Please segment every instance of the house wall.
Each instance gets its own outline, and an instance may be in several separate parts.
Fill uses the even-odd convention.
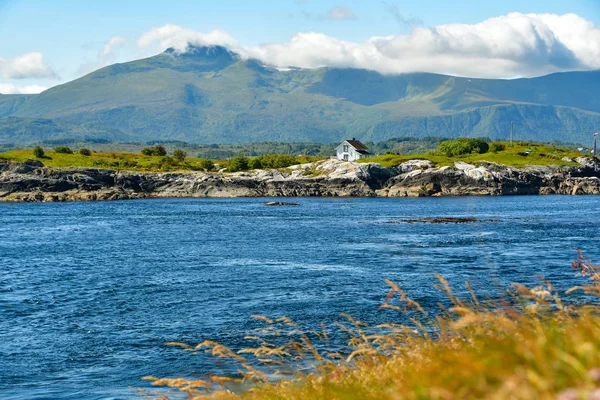
[[[352,146],[345,142],[336,148],[337,158],[340,160],[345,160],[345,156],[348,155],[347,160],[350,161],[354,161],[366,157],[361,154],[355,151],[355,150]],[[346,153],[344,150],[344,146],[348,146],[348,150]]]

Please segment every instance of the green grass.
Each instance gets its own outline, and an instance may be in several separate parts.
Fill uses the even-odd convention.
[[[363,163],[375,162],[389,168],[410,160],[419,159],[429,160],[436,166],[452,166],[456,160],[475,164],[486,161],[519,168],[529,165],[544,165],[573,166],[578,164],[562,160],[563,156],[573,159],[586,155],[578,151],[549,145],[529,143],[515,143],[511,150],[509,143],[505,143],[506,150],[496,153],[474,154],[452,157],[447,157],[437,152],[407,155],[390,154],[359,160]],[[63,154],[50,151],[46,151],[46,155],[39,159],[45,166],[61,168],[102,168],[150,172],[189,171],[202,170],[202,158],[186,158],[183,163],[177,163],[171,157],[151,156],[127,152],[93,152],[91,156],[84,156],[77,153],[71,154]],[[0,159],[4,159],[17,162],[35,159],[31,149],[26,150],[12,150],[0,154]],[[305,163],[318,161],[323,159],[317,157],[299,156],[298,162]],[[227,160],[216,160],[217,165],[225,167]],[[528,155],[524,155],[526,151],[530,151]],[[305,173],[309,176],[310,172]]]
[[[51,151],[45,151],[45,156],[41,158],[34,158],[32,150],[12,150],[0,154],[0,159],[4,159],[17,162],[22,162],[33,159],[40,161],[46,166],[60,168],[99,168],[149,172],[194,171],[203,171],[203,158],[186,158],[183,163],[177,162],[170,156],[146,156],[138,153],[122,152],[94,152],[89,156],[80,155],[76,150],[73,154],[58,153]],[[308,163],[323,160],[323,158],[308,156],[295,156],[295,163]],[[227,167],[228,160],[211,160],[220,167]],[[293,171],[283,166],[282,168],[278,168],[280,172],[289,174]],[[266,156],[258,156],[261,158]]]
[[[483,154],[473,154],[451,157],[447,157],[437,152],[432,152],[420,154],[404,155],[390,154],[359,160],[363,163],[374,162],[389,168],[410,160],[420,159],[429,160],[436,166],[452,166],[456,161],[460,161],[477,164],[485,161],[492,162],[509,166],[519,168],[529,165],[540,165],[573,166],[578,164],[573,162],[563,161],[562,158],[567,157],[573,159],[587,155],[575,150],[548,145],[529,143],[515,143],[511,149],[509,142],[500,142],[506,145],[506,150],[495,153],[491,152]],[[529,150],[529,154],[525,154]]]
[[[201,165],[202,159],[196,158],[186,158],[183,163],[177,163],[169,157],[157,156],[145,156],[140,154],[115,152],[95,152],[90,156],[84,156],[77,153],[71,154],[63,154],[50,151],[46,151],[44,158],[35,158],[32,153],[32,150],[13,150],[4,153],[0,153],[0,159],[4,159],[17,162],[22,162],[33,159],[40,161],[46,166],[61,168],[101,168],[140,171],[148,172],[183,171],[187,171],[202,170]],[[215,161],[220,165],[225,165],[227,161]]]

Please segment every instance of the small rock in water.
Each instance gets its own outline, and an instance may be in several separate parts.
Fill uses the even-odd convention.
[[[443,217],[438,217],[436,218],[428,218],[410,219],[406,219],[398,221],[389,221],[385,223],[391,224],[406,223],[410,224],[417,223],[444,224],[448,224],[450,223],[455,224],[478,223],[501,222],[497,219],[487,219],[465,218]]]
[[[263,206],[298,206],[301,204],[289,202],[268,202],[263,204],[265,205]]]

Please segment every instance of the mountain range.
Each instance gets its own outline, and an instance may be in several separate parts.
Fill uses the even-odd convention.
[[[145,142],[155,140],[177,140],[195,143],[240,143],[273,141],[329,143],[352,137],[370,141],[379,141],[401,136],[484,137],[507,140],[513,122],[515,138],[521,140],[552,141],[587,143],[600,125],[600,71],[558,73],[537,78],[506,80],[474,79],[426,73],[383,75],[373,71],[343,68],[302,69],[298,68],[274,68],[252,59],[245,59],[223,47],[191,47],[183,54],[170,49],[153,57],[109,66],[36,95],[0,95],[0,144],[25,144],[56,139],[125,142]]]

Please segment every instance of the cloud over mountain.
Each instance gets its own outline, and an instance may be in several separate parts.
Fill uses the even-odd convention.
[[[58,78],[56,74],[45,62],[43,55],[38,52],[31,52],[12,58],[4,58],[0,57],[0,77],[6,79],[27,79],[31,78],[52,79],[56,79]]]
[[[105,43],[101,52],[100,51],[100,56],[104,57],[108,57],[112,55],[114,52],[116,50],[123,46],[127,40],[125,37],[119,36],[113,36]]]
[[[214,30],[207,33],[202,33],[175,25],[169,24],[160,27],[156,27],[142,34],[136,43],[141,47],[147,47],[157,43],[163,50],[170,47],[184,52],[189,44],[200,46],[213,45],[217,45],[234,48],[238,46],[237,41],[224,31],[218,30]]]
[[[114,63],[117,59],[118,53],[128,40],[124,37],[120,36],[113,36],[104,43],[102,47],[98,52],[95,59],[86,62],[81,65],[78,70],[78,75],[84,75],[98,69]]]
[[[47,87],[36,85],[17,86],[13,84],[7,83],[0,83],[0,94],[37,94],[46,91]]]
[[[512,13],[504,16],[489,19],[477,24],[453,24],[430,27],[416,27],[410,34],[374,37],[360,43],[341,40],[321,33],[310,32],[298,33],[285,43],[272,43],[255,46],[241,46],[235,39],[225,32],[217,30],[206,33],[201,33],[174,25],[166,25],[144,33],[138,40],[138,44],[145,47],[155,43],[163,48],[172,47],[184,52],[188,43],[195,45],[224,45],[248,58],[256,58],[267,64],[280,67],[293,66],[305,68],[330,67],[347,67],[373,70],[386,74],[413,72],[431,72],[472,77],[495,78],[529,77],[561,71],[600,69],[600,30],[589,21],[575,14],[530,14]]]

